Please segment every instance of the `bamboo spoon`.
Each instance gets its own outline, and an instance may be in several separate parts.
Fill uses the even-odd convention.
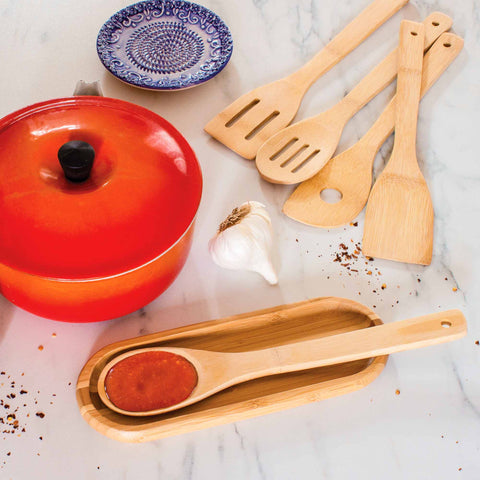
[[[398,49],[395,49],[354,88],[339,102],[327,111],[296,123],[282,130],[271,137],[258,150],[256,161],[257,168],[264,179],[272,183],[289,184],[299,183],[311,177],[319,171],[333,155],[338,145],[343,130],[347,122],[367,103],[395,79],[397,73],[398,59]],[[424,50],[428,49],[441,34],[450,28],[452,21],[449,17],[441,13],[435,12],[427,17],[423,23],[425,27],[425,37]]]
[[[363,240],[363,251],[366,256],[383,258],[403,262],[427,265],[431,262],[433,242],[433,226],[434,214],[428,187],[418,165],[416,155],[416,134],[418,110],[422,77],[422,69],[423,25],[403,20],[400,31],[399,73],[397,83],[397,105],[395,119],[395,140],[391,157],[385,168],[373,187],[367,204]]]
[[[108,408],[126,415],[137,416],[155,415],[178,409],[190,405],[233,385],[269,375],[273,375],[359,360],[411,349],[419,348],[455,340],[465,335],[467,330],[465,318],[460,310],[450,310],[401,321],[367,328],[267,349],[237,353],[228,353],[179,348],[159,347],[133,350],[119,356],[106,365],[98,378],[98,392],[101,399]],[[174,353],[183,357],[191,363],[197,371],[198,382],[189,397],[185,400],[170,407],[151,411],[133,412],[117,408],[109,399],[105,390],[105,378],[110,369],[124,359],[147,351],[158,351]]]
[[[254,159],[258,149],[271,135],[288,125],[294,117],[307,90],[318,78],[329,70],[361,43],[382,24],[410,0],[375,0],[366,8],[320,51],[317,55],[301,68],[287,77],[255,89],[239,98],[212,119],[204,128],[207,133],[246,159]]]
[[[313,177],[300,184],[286,201],[282,211],[291,218],[305,224],[317,227],[330,228],[338,227],[349,223],[361,212],[366,203],[371,189],[372,179],[372,168],[377,152],[394,129],[396,97],[394,97],[368,132],[354,145],[329,161],[322,170]],[[463,49],[463,38],[451,33],[443,33],[424,56],[421,92],[422,97]],[[341,195],[341,199],[336,203],[329,203],[321,198],[321,193],[328,189],[337,190]]]

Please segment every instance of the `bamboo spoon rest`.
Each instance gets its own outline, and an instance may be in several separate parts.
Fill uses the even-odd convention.
[[[376,378],[383,368],[388,358],[384,355],[373,358],[349,361],[345,363],[260,378],[231,387],[199,402],[181,409],[160,415],[145,417],[126,416],[107,408],[101,400],[97,388],[99,376],[107,364],[119,356],[134,349],[165,347],[189,348],[233,353],[267,348],[359,330],[383,324],[377,315],[362,305],[346,299],[327,297],[273,308],[191,326],[120,342],[103,348],[88,361],[80,374],[77,385],[77,398],[82,415],[93,428],[113,439],[130,442],[142,442],[262,415],[353,391],[365,386]]]
[[[377,153],[380,148],[394,129],[395,117],[396,97],[394,97],[367,133],[354,145],[330,160],[320,172],[310,179],[305,181],[299,185],[284,204],[283,211],[286,215],[295,220],[308,225],[325,228],[332,228],[341,226],[353,221],[363,209],[366,203],[371,189],[373,164]],[[443,33],[424,56],[421,93],[422,97],[459,54],[463,47],[463,39],[452,33]],[[340,193],[341,199],[335,203],[329,203],[322,198],[321,193],[328,189],[333,189]]]
[[[367,7],[334,38],[311,60],[300,69],[287,77],[257,88],[239,98],[217,115],[204,127],[205,131],[232,150],[247,159],[254,159],[258,148],[273,134],[288,125],[294,117],[305,94],[313,82],[329,70],[362,42],[382,24],[409,1],[407,0],[375,0]]]

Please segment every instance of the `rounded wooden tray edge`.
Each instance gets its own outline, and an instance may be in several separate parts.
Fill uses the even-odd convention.
[[[373,324],[383,323],[377,315],[366,307],[352,300],[334,297],[321,297],[291,304],[279,306],[205,322],[129,339],[105,346],[92,356],[83,367],[78,378],[76,396],[81,415],[91,427],[100,433],[114,440],[130,443],[139,443],[154,440],[259,416],[322,400],[361,389],[376,379],[386,365],[388,355],[374,358],[365,368],[353,374],[289,390],[287,395],[283,392],[272,393],[257,399],[236,402],[234,411],[230,405],[212,408],[210,416],[208,410],[203,411],[205,418],[199,419],[197,413],[184,415],[180,418],[160,419],[161,425],[153,423],[142,429],[136,425],[121,424],[121,428],[107,416],[111,411],[102,405],[98,409],[93,403],[90,378],[99,361],[104,358],[108,351],[112,354],[120,352],[127,348],[132,348],[133,341],[137,348],[158,339],[160,335],[172,340],[191,330],[200,331],[214,325],[245,319],[267,316],[282,310],[291,309],[321,302],[329,302],[355,305],[358,310],[370,319]]]

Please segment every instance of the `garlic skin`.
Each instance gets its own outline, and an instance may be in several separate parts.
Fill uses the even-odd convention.
[[[220,266],[228,269],[253,271],[259,273],[272,285],[278,284],[278,278],[272,263],[271,253],[273,246],[273,231],[270,217],[263,204],[255,201],[249,201],[234,210],[220,226],[216,234],[209,242],[209,251],[215,263]]]

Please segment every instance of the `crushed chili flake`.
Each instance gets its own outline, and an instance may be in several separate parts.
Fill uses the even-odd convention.
[[[454,292],[456,292],[458,290],[457,287],[453,287],[452,290]]]
[[[475,343],[475,345],[480,345],[480,341],[478,340],[476,340]]]
[[[46,415],[42,412],[38,412],[37,411],[36,416],[42,418],[42,420],[45,416]]]
[[[45,348],[44,347],[43,345],[39,345],[38,348],[39,351],[41,351]]]

